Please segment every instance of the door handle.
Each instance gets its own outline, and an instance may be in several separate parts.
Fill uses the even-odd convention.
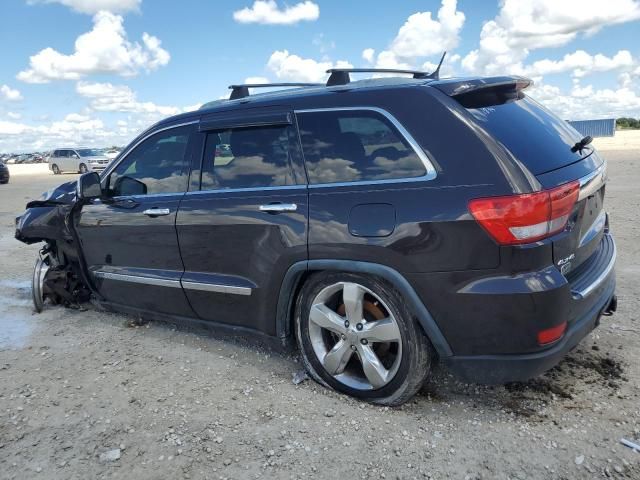
[[[259,210],[263,212],[271,213],[292,212],[297,210],[297,205],[294,203],[275,203],[271,204],[267,204],[259,206]]]
[[[143,214],[151,217],[164,216],[171,214],[170,209],[166,208],[151,208],[143,211]]]

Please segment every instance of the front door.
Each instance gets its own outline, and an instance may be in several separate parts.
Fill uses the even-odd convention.
[[[175,225],[177,210],[187,188],[189,171],[188,145],[194,128],[192,124],[162,129],[136,145],[102,180],[108,199],[83,206],[79,219],[78,232],[89,271],[100,293],[107,301],[118,305],[173,315],[193,315],[179,281],[184,271],[180,255]]]
[[[234,118],[215,117],[203,118],[199,135],[205,151],[194,165],[194,172],[201,168],[201,182],[196,182],[181,203],[176,222],[185,272],[182,278],[182,284],[191,305],[201,319],[252,329],[271,335],[275,334],[275,317],[279,290],[286,270],[293,262],[307,259],[307,189],[296,129],[292,122],[292,113],[286,109],[257,109],[234,113]]]

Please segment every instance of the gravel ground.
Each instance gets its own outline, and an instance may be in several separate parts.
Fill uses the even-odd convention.
[[[298,359],[229,340],[225,341],[155,323],[137,326],[128,317],[91,310],[85,312],[51,307],[39,315],[32,314],[29,281],[38,246],[25,246],[13,239],[13,220],[28,200],[65,179],[44,173],[15,176],[10,184],[0,186],[0,430],[0,478],[212,478],[406,478],[507,479],[640,478],[640,454],[620,444],[621,437],[640,442],[640,328],[638,295],[640,291],[639,150],[603,151],[609,161],[611,178],[606,201],[619,248],[618,273],[619,310],[550,373],[526,383],[492,387],[461,383],[444,370],[438,370],[413,401],[398,409],[375,407],[329,391],[308,380],[295,386],[291,377],[302,369]]]

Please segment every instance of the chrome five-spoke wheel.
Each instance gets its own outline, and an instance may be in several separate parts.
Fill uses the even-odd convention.
[[[327,372],[342,383],[356,389],[376,389],[385,386],[394,376],[398,368],[402,351],[401,335],[396,320],[382,300],[364,286],[349,282],[341,282],[326,287],[317,295],[312,304],[309,317],[309,335],[315,354]]]
[[[387,405],[397,405],[407,400],[419,389],[430,368],[430,350],[428,341],[420,329],[399,292],[390,284],[380,279],[363,274],[332,272],[320,272],[310,277],[305,283],[300,293],[296,307],[296,333],[305,366],[315,380],[342,392],[377,403]]]

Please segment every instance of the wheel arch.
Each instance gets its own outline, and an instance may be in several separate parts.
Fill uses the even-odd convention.
[[[323,260],[306,260],[295,263],[287,270],[280,288],[277,305],[276,320],[276,332],[279,338],[286,344],[292,338],[295,302],[306,278],[314,272],[325,271],[338,271],[350,273],[362,273],[379,277],[391,283],[401,294],[408,303],[420,326],[431,342],[439,357],[450,357],[453,353],[448,343],[428,310],[406,278],[396,270],[385,265],[368,262],[348,260]]]

